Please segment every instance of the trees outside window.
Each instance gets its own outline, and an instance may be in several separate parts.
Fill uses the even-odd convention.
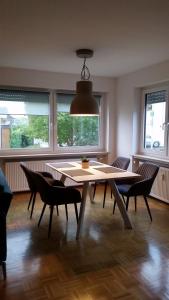
[[[98,147],[100,142],[99,138],[100,122],[100,116],[93,116],[73,117],[69,115],[71,101],[73,100],[74,95],[68,94],[58,94],[57,97],[57,140],[59,147],[68,147],[85,146],[94,147],[92,146]],[[96,96],[96,100],[100,107],[100,96]]]
[[[29,148],[36,149],[45,147],[49,147],[49,93],[37,92],[14,90],[0,90],[0,149],[16,149]]]
[[[98,117],[72,117],[67,113],[59,112],[57,115],[57,120],[58,132],[57,130],[58,138],[58,145],[61,147],[83,146],[89,145],[90,146],[97,146],[99,142],[98,129],[99,128],[98,123]]]
[[[29,149],[37,151],[43,148],[49,149],[55,151],[69,151],[69,148],[74,149],[81,147],[83,151],[87,148],[94,149],[100,149],[101,145],[101,135],[103,131],[101,124],[101,115],[99,116],[74,117],[69,115],[70,105],[75,95],[66,93],[56,93],[56,101],[53,93],[34,91],[12,90],[0,89],[0,150],[20,150],[24,151]],[[96,99],[101,110],[101,96],[97,94]],[[52,108],[56,106],[56,110]]]
[[[25,118],[21,118],[19,124],[11,124],[10,129],[10,148],[35,148],[48,147],[49,145],[49,135],[48,131],[49,117],[47,116],[32,115],[30,116],[25,116]],[[14,118],[16,117],[15,115]]]

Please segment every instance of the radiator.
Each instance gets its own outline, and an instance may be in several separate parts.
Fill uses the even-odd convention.
[[[10,187],[12,191],[12,192],[16,192],[25,191],[29,190],[27,183],[27,181],[22,169],[21,168],[19,162],[10,162],[5,164],[5,173]],[[46,161],[42,160],[44,161],[33,161],[25,162],[26,166],[31,169],[35,171],[45,171],[49,172],[53,175],[55,179],[60,179],[60,174],[52,169],[45,164],[48,162],[54,162],[52,161]],[[65,184],[68,185],[77,185],[75,182],[67,178]],[[57,162],[63,162],[63,160],[57,160]],[[96,160],[96,158],[91,158],[91,160]],[[79,161],[78,159],[72,161]]]

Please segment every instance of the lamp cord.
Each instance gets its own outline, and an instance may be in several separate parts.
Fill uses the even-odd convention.
[[[84,61],[81,73],[81,79],[84,80],[89,80],[90,78],[90,72],[87,66],[86,65],[86,58],[84,58]]]

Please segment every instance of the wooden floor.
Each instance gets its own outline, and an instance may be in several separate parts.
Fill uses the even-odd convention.
[[[8,216],[8,247],[7,270],[7,279],[5,283],[0,275],[0,300],[9,300],[52,300],[56,299],[65,300],[94,300],[121,299],[126,300],[141,299],[169,299],[169,206],[149,198],[153,219],[151,223],[143,201],[139,198],[137,214],[134,210],[133,200],[129,207],[129,213],[133,226],[133,230],[125,230],[118,210],[112,215],[113,202],[108,192],[105,209],[102,208],[103,188],[99,186],[97,192],[95,204],[88,203],[81,240],[76,241],[76,223],[73,205],[69,209],[69,220],[67,224],[64,207],[59,209],[60,213],[59,218],[55,212],[53,223],[51,238],[47,239],[49,208],[46,212],[40,228],[37,228],[37,222],[42,206],[40,199],[37,200],[32,221],[30,220],[27,208],[29,193],[15,194]]]

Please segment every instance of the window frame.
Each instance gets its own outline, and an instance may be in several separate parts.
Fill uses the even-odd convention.
[[[56,136],[53,140],[55,141],[54,147],[54,151],[56,151],[59,153],[79,153],[83,148],[83,152],[94,152],[105,151],[106,145],[106,134],[103,133],[106,132],[106,121],[105,123],[106,117],[106,102],[107,104],[106,98],[104,93],[94,92],[93,91],[93,95],[96,96],[100,96],[100,128],[99,145],[97,146],[77,146],[67,147],[63,148],[58,146]],[[55,95],[56,99],[55,104],[56,105],[55,110],[56,108],[55,113],[57,109],[57,94],[68,94],[75,95],[75,92],[70,91],[66,90],[56,90]],[[55,127],[57,131],[57,124],[55,124],[56,127]]]
[[[51,96],[51,92],[49,89],[35,88],[16,87],[2,86],[0,88],[1,89],[13,91],[31,92],[40,93],[48,93],[49,95],[49,147],[45,148],[30,149],[26,148],[14,148],[4,149],[0,149],[0,155],[22,155],[27,155],[31,153],[34,154],[52,153],[53,152],[51,140],[51,105],[52,101]]]
[[[0,149],[0,155],[18,155],[38,154],[64,154],[62,153],[69,154],[73,153],[75,154],[81,152],[86,153],[91,152],[95,153],[96,152],[101,152],[106,151],[107,140],[106,127],[107,127],[106,120],[106,107],[107,101],[105,93],[100,93],[94,92],[94,95],[98,95],[101,97],[100,100],[100,135],[99,139],[100,141],[99,146],[91,146],[87,147],[81,146],[77,147],[68,147],[63,149],[57,146],[57,140],[56,136],[57,128],[56,114],[57,102],[57,93],[75,94],[75,91],[61,90],[55,89],[46,89],[36,88],[12,87],[4,86],[0,88],[0,89],[9,90],[20,90],[26,92],[49,92],[49,147],[45,148],[31,149],[25,148],[21,148],[13,149],[15,148],[4,149]]]
[[[166,84],[162,85],[158,85],[154,87],[151,87],[143,88],[141,94],[141,130],[140,149],[142,154],[160,157],[165,157],[169,155],[169,140],[168,135],[169,133],[168,128],[169,130],[168,125],[166,125],[164,137],[164,147],[163,149],[157,148],[145,148],[144,145],[145,130],[146,116],[146,94],[149,93],[156,92],[164,90],[167,91],[166,103],[165,120],[165,124],[168,124],[169,120],[169,84]]]

